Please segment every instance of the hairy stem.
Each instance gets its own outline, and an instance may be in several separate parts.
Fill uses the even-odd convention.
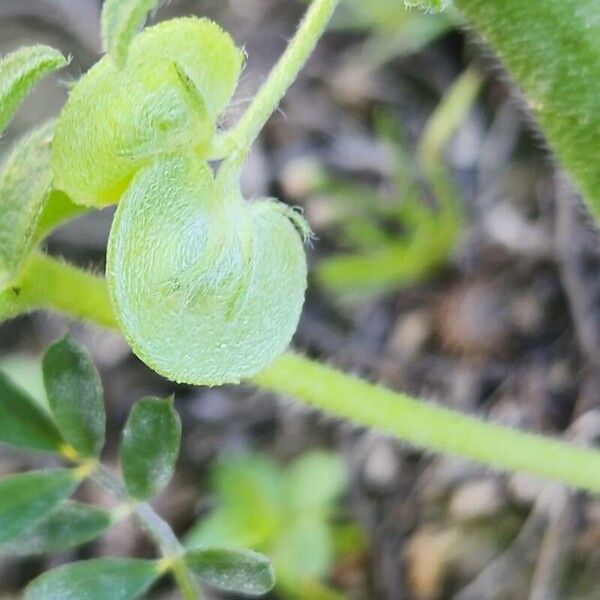
[[[600,492],[600,452],[584,449],[542,436],[522,432],[483,421],[434,404],[430,404],[367,382],[293,353],[286,353],[251,381],[262,388],[291,396],[332,415],[350,420],[361,425],[374,428],[419,446],[462,456],[493,466],[511,470],[528,472],[594,492]]]
[[[276,111],[282,99],[306,63],[321,36],[322,36],[333,13],[340,0],[313,0],[294,37],[289,44],[285,52],[270,73],[268,78],[255,97],[247,111],[225,139],[224,144],[224,151],[227,155],[234,150],[245,154],[261,131],[271,115]]]
[[[24,267],[19,277],[0,293],[0,321],[39,309],[51,309],[90,320],[104,326],[114,328],[116,323],[111,310],[106,310],[110,305],[106,286],[103,279],[76,267],[69,265],[39,252],[32,256]]]
[[[285,353],[259,375],[253,378],[252,383],[264,389],[290,396],[308,405],[362,426],[371,427],[423,448],[459,455],[495,467],[532,473],[592,492],[600,493],[600,451],[575,447],[567,443],[489,423],[434,404],[430,404],[367,382],[293,353]],[[118,330],[103,279],[81,271],[79,278],[74,276],[76,269],[48,257],[43,257],[54,273],[54,284],[60,288],[60,273],[64,273],[63,287],[66,297],[75,294],[88,300],[78,304],[57,303],[54,309]],[[75,280],[80,287],[69,289]],[[53,302],[47,301],[43,305],[50,308]],[[97,294],[95,303],[89,297]]]
[[[184,550],[167,522],[162,519],[147,502],[133,502],[129,497],[127,491],[119,479],[115,477],[102,465],[98,465],[91,477],[95,482],[122,502],[132,503],[135,516],[143,529],[155,543],[164,558],[171,562],[170,570],[180,590],[183,600],[200,600],[201,593],[183,559]]]

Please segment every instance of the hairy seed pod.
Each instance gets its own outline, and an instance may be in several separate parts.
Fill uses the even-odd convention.
[[[205,158],[215,131],[217,119],[229,102],[237,84],[244,58],[229,35],[210,20],[191,17],[167,21],[147,29],[133,40],[124,68],[119,68],[110,56],[105,56],[75,85],[58,121],[52,151],[52,164],[55,187],[65,192],[78,204],[99,207],[118,202],[136,172],[145,165],[153,162],[158,155],[193,149],[199,158]]]
[[[190,155],[158,159],[138,173],[119,204],[109,240],[107,274],[109,289],[121,327],[135,353],[152,368],[169,379],[184,383],[212,385],[238,382],[259,372],[287,347],[297,326],[304,299],[307,271],[302,235],[306,233],[304,221],[287,207],[271,200],[247,202],[242,199],[234,181],[228,186],[220,179],[216,182],[208,165]]]

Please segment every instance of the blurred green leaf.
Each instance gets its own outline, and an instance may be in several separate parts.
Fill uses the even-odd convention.
[[[43,44],[19,49],[5,56],[0,62],[0,134],[1,134],[33,86],[45,75],[65,66],[68,62],[59,51]]]
[[[105,0],[102,12],[102,35],[106,51],[110,53],[117,64],[122,67],[126,62],[128,50],[132,40],[143,25],[148,13],[159,5],[162,0]]]
[[[249,595],[262,595],[271,590],[275,584],[275,575],[270,561],[267,557],[249,550],[243,550],[215,548],[189,550],[185,555],[185,561],[190,570],[194,573],[205,583],[213,587],[224,591]]]
[[[25,600],[134,600],[146,592],[161,575],[156,561],[132,559],[96,559],[67,565],[47,572],[33,581],[25,590]]]
[[[12,557],[32,556],[62,552],[86,543],[95,539],[104,533],[112,524],[112,519],[109,513],[86,504],[70,501],[65,501],[56,507],[45,519],[29,530],[22,536],[0,545],[0,554]]]
[[[51,470],[33,472],[10,476],[0,480],[0,544],[21,535],[44,519],[55,507],[58,503],[68,497],[79,483],[72,470]]]
[[[51,417],[40,408],[36,401],[31,398],[26,392],[15,385],[4,373],[0,372],[0,442],[8,445],[35,450],[55,452],[59,451],[64,441]]]
[[[219,505],[208,517],[201,519],[187,537],[187,548],[221,546],[241,548],[250,546],[272,557],[278,578],[277,586],[284,596],[299,600],[338,599],[341,595],[319,581],[329,575],[336,555],[334,546],[336,530],[329,522],[334,502],[343,490],[346,480],[344,465],[335,454],[316,450],[300,457],[283,469],[262,454],[230,457],[217,466],[214,479]],[[357,543],[346,546],[357,552]],[[237,496],[236,491],[244,490]]]
[[[347,484],[346,470],[342,461],[338,455],[328,452],[314,451],[303,455],[295,461],[287,471],[286,476],[286,483],[287,503],[289,510],[299,511],[328,509],[343,491]]]
[[[446,146],[466,117],[481,89],[483,78],[474,68],[468,68],[457,78],[446,92],[438,105],[428,120],[420,140],[418,152],[422,167],[427,171],[443,166],[443,152]]]
[[[62,434],[69,444],[83,457],[98,457],[104,443],[105,429],[105,417],[102,388],[98,373],[88,353],[71,338],[67,337],[50,346],[43,357],[43,371],[45,385],[50,407]]]
[[[173,400],[148,397],[137,402],[130,414],[124,431],[121,452],[121,464],[126,486],[133,497],[142,500],[149,499],[161,490],[171,479],[179,452],[181,440],[181,421],[173,406]]]
[[[443,160],[443,151],[473,105],[482,84],[482,77],[474,69],[467,69],[451,86],[427,122],[418,149],[418,161],[412,159],[403,139],[397,133],[398,125],[392,123],[390,115],[379,114],[376,125],[379,136],[388,145],[394,160],[394,172],[393,181],[399,198],[394,200],[373,192],[365,191],[363,186],[328,180],[326,191],[338,202],[345,197],[347,207],[340,210],[341,217],[337,225],[341,237],[351,242],[351,250],[325,258],[317,265],[316,277],[323,287],[345,299],[363,298],[387,292],[396,287],[420,281],[445,264],[458,241],[463,222],[460,194]],[[435,194],[437,206],[429,205],[416,183],[414,173],[422,173]],[[397,230],[393,236],[388,233],[391,224]],[[360,202],[360,196],[368,199],[368,203]],[[375,229],[381,230],[379,243]]]
[[[258,455],[249,456],[230,456],[220,462],[215,469],[213,479],[213,487],[219,499],[220,507],[209,517],[200,521],[188,536],[188,546],[193,547],[200,545],[228,545],[240,547],[260,547],[277,528],[282,517],[282,504],[284,496],[284,480],[282,472],[278,465],[266,457]]]
[[[37,224],[50,193],[52,177],[49,163],[53,124],[49,124],[36,129],[17,144],[0,171],[0,213],[3,217],[0,221],[0,290],[7,286],[15,277],[34,246]]]
[[[277,573],[281,572],[288,579],[300,581],[325,578],[330,572],[334,561],[332,535],[326,519],[321,515],[307,514],[290,520],[281,530],[271,550]]]

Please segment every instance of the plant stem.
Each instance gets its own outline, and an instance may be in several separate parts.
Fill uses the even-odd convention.
[[[39,309],[50,309],[91,320],[103,326],[113,328],[117,325],[111,310],[106,309],[110,307],[107,289],[104,279],[41,253],[34,253],[24,267],[19,277],[6,289],[0,292],[0,321]]]
[[[193,577],[187,568],[183,559],[184,550],[167,522],[162,519],[148,503],[142,502],[134,502],[130,499],[126,489],[118,478],[114,477],[102,464],[98,466],[91,477],[95,482],[122,502],[127,502],[133,505],[133,511],[141,526],[154,542],[159,549],[163,558],[171,561],[170,571],[179,587],[183,600],[201,600],[201,593],[195,582]]]
[[[340,0],[313,0],[294,37],[289,44],[285,52],[270,73],[266,81],[257,94],[246,112],[224,140],[224,150],[225,154],[235,151],[245,154],[260,132],[270,117],[277,109],[282,99],[301,71],[322,36],[333,13]]]
[[[251,381],[259,387],[296,398],[308,405],[340,418],[348,419],[360,425],[377,429],[418,446],[466,457],[491,466],[518,471],[525,471],[600,494],[600,452],[586,449],[538,435],[530,434],[480,420],[434,404],[430,404],[367,382],[288,351]]]
[[[430,404],[367,382],[293,353],[285,353],[260,374],[252,379],[252,383],[264,389],[291,396],[304,403],[361,426],[371,427],[423,448],[459,455],[495,467],[526,472],[542,476],[588,491],[600,493],[600,452],[590,449],[579,448],[567,443],[489,423],[434,404]],[[60,302],[52,306],[57,297],[54,293],[43,304],[82,319],[89,320],[114,329],[118,329],[102,278],[83,272],[77,277],[74,268],[48,257],[44,257],[44,263],[52,269],[55,288],[63,287],[65,297],[76,296],[86,300],[80,304]],[[79,288],[69,289],[74,281]],[[61,287],[61,272],[64,276]],[[95,301],[90,297],[96,295]]]

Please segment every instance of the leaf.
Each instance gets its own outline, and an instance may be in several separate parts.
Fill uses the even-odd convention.
[[[43,411],[35,400],[30,397],[27,393],[15,385],[4,373],[0,372],[0,443],[17,447],[43,451],[58,452],[64,441],[55,424],[47,413]]]
[[[7,286],[16,275],[34,246],[36,227],[51,190],[52,174],[50,168],[50,143],[52,138],[53,124],[48,124],[35,130],[17,144],[0,172],[0,213],[3,217],[0,221],[0,290]]]
[[[215,548],[189,550],[185,555],[185,561],[190,570],[194,573],[205,583],[215,588],[228,592],[250,595],[260,595],[265,594],[271,590],[275,584],[275,576],[270,560],[265,556],[249,550],[239,550]]]
[[[55,176],[55,187],[63,191],[77,204],[99,207],[117,203],[138,171],[158,158],[173,153],[192,153],[200,160],[210,152],[218,118],[228,104],[237,85],[244,57],[230,36],[210,20],[190,17],[170,20],[146,29],[132,41],[126,67],[119,69],[110,56],[104,57],[75,85],[59,118],[52,150],[52,165]]]
[[[329,575],[334,562],[332,531],[325,519],[320,515],[304,514],[306,515],[291,517],[282,528],[271,551],[277,572],[282,574],[282,576],[294,580],[322,579]]]
[[[62,434],[69,444],[83,457],[94,457],[98,456],[104,444],[105,430],[105,417],[102,387],[98,373],[90,357],[85,350],[70,338],[66,337],[49,347],[43,358],[43,372],[45,385],[50,407]]]
[[[315,451],[306,454],[297,459],[287,471],[287,496],[289,510],[296,511],[329,509],[331,505],[343,491],[346,485],[347,479],[345,466],[338,455],[328,452]]]
[[[36,579],[25,589],[25,600],[134,600],[146,592],[161,575],[156,561],[133,559],[118,559],[97,559],[70,564],[47,572]]]
[[[149,12],[157,8],[162,0],[105,0],[102,11],[102,37],[104,42],[105,50],[110,54],[120,68],[125,64],[129,47],[134,37],[142,27]]]
[[[215,184],[210,168],[189,155],[158,161],[137,175],[119,204],[111,231],[107,259],[107,281],[116,315],[124,334],[137,356],[161,375],[181,383],[212,385],[238,382],[259,372],[287,348],[296,329],[304,300],[307,270],[303,239],[287,212],[269,200],[249,203],[227,190],[229,183]],[[152,252],[147,251],[151,239]]]
[[[46,518],[31,529],[27,530],[24,535],[0,545],[0,553],[14,558],[19,557],[41,555],[62,552],[94,540],[107,530],[112,525],[112,519],[109,513],[86,504],[70,501],[65,501],[54,509]]]
[[[597,107],[600,96],[600,22],[598,18],[598,0],[547,0],[543,2],[524,2],[520,0],[455,0],[455,4],[467,21],[492,47],[527,97],[528,104],[563,167],[567,169],[587,201],[595,219],[600,220],[600,163],[597,158],[600,150],[600,112]]]
[[[187,536],[186,543],[187,547],[212,546],[224,546],[242,548],[253,547],[259,549],[264,549],[277,530],[283,518],[284,488],[285,477],[280,467],[273,461],[264,456],[255,454],[229,456],[219,462],[215,468],[213,485],[220,506],[207,517],[200,520]]]
[[[19,49],[5,56],[0,63],[0,133],[2,133],[17,110],[34,85],[45,75],[61,68],[67,64],[67,60],[59,51],[43,44]]]
[[[133,407],[124,430],[121,452],[121,463],[126,486],[133,497],[140,500],[149,499],[160,491],[171,479],[179,452],[181,440],[181,422],[178,414],[174,409],[172,399],[149,398],[141,400]]]
[[[0,480],[0,543],[5,542],[22,534],[45,518],[59,502],[69,496],[77,485],[78,481],[71,470],[52,470],[50,471],[40,471],[10,476]]]

